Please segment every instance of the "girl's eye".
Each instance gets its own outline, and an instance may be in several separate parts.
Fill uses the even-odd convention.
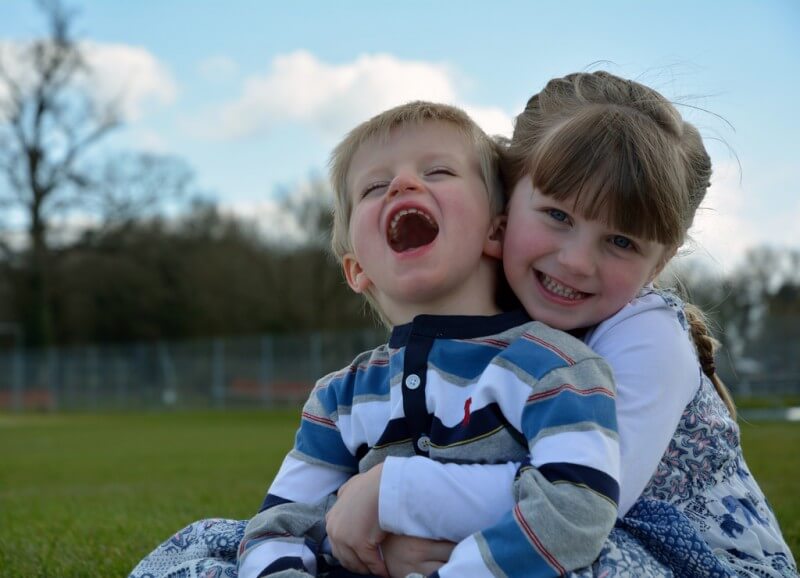
[[[633,249],[634,245],[632,241],[628,238],[621,235],[615,235],[611,237],[611,241],[614,246],[621,249]]]
[[[564,211],[557,209],[552,208],[547,210],[547,214],[553,219],[560,222],[568,222],[569,216]]]

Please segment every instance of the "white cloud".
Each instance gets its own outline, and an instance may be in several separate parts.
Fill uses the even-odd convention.
[[[92,74],[87,80],[93,91],[102,102],[116,102],[126,121],[137,121],[143,114],[146,107],[153,103],[164,105],[174,103],[177,93],[177,85],[167,68],[154,56],[143,48],[119,44],[103,44],[92,42],[84,42],[82,46]]]
[[[511,138],[513,130],[513,122],[511,117],[504,111],[497,107],[479,107],[467,105],[463,107],[466,111],[485,132],[490,135],[498,135]]]
[[[796,227],[800,219],[800,200],[792,207],[782,207],[765,218],[756,216],[753,207],[758,204],[760,198],[757,192],[749,189],[740,182],[740,174],[738,166],[732,163],[720,163],[715,166],[714,175],[707,196],[698,212],[690,234],[695,242],[692,256],[717,263],[724,272],[730,272],[741,260],[747,250],[757,245],[769,245],[777,247],[797,247]]]
[[[96,104],[100,106],[115,104],[125,121],[134,121],[140,119],[146,107],[152,103],[169,104],[175,100],[177,90],[176,83],[167,69],[149,52],[142,48],[119,44],[105,44],[93,42],[84,42],[80,45],[88,66],[88,73],[78,72],[73,80],[80,86],[87,87]],[[0,45],[0,53],[5,70],[25,90],[29,89],[33,80],[30,70],[30,63],[24,56],[31,42],[19,41],[2,41]],[[4,86],[0,85],[0,100],[8,97],[7,92],[3,92]]]
[[[412,100],[421,99],[458,104],[456,76],[443,64],[403,60],[388,54],[363,54],[354,61],[338,65],[322,62],[309,52],[298,51],[276,57],[266,75],[248,77],[238,99],[223,106],[219,114],[219,122],[212,124],[214,133],[207,135],[214,138],[233,139],[268,133],[279,123],[288,121],[306,124],[328,136],[337,138],[358,123],[387,108]],[[489,132],[509,132],[511,119],[499,108],[470,107],[471,111]]]

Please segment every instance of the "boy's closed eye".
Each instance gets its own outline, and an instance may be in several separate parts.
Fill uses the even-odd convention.
[[[425,171],[425,175],[429,177],[432,176],[456,176],[456,171],[446,166],[436,166]]]
[[[368,184],[362,191],[361,196],[362,199],[366,197],[386,190],[390,183],[387,181],[379,181]]]

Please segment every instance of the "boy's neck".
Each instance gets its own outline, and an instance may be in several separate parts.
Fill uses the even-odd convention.
[[[476,316],[491,316],[502,312],[496,302],[495,295],[497,288],[497,271],[496,262],[487,259],[481,265],[469,284],[462,286],[435,299],[409,303],[388,303],[382,304],[385,316],[395,325],[400,325],[411,322],[417,315]]]
[[[401,325],[411,322],[414,318],[420,315],[465,316],[490,316],[498,314],[502,312],[500,308],[492,301],[489,303],[473,304],[461,303],[451,303],[433,304],[429,303],[418,307],[405,307],[403,310],[392,313],[390,318],[394,326]]]

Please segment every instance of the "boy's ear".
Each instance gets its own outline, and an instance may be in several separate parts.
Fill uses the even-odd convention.
[[[484,254],[490,257],[498,259],[502,259],[502,246],[506,223],[507,219],[505,215],[499,215],[493,218],[487,237],[485,241],[483,250]]]
[[[347,253],[342,258],[342,265],[344,274],[348,284],[354,292],[360,294],[365,292],[371,284],[371,280],[369,279],[353,253]]]

